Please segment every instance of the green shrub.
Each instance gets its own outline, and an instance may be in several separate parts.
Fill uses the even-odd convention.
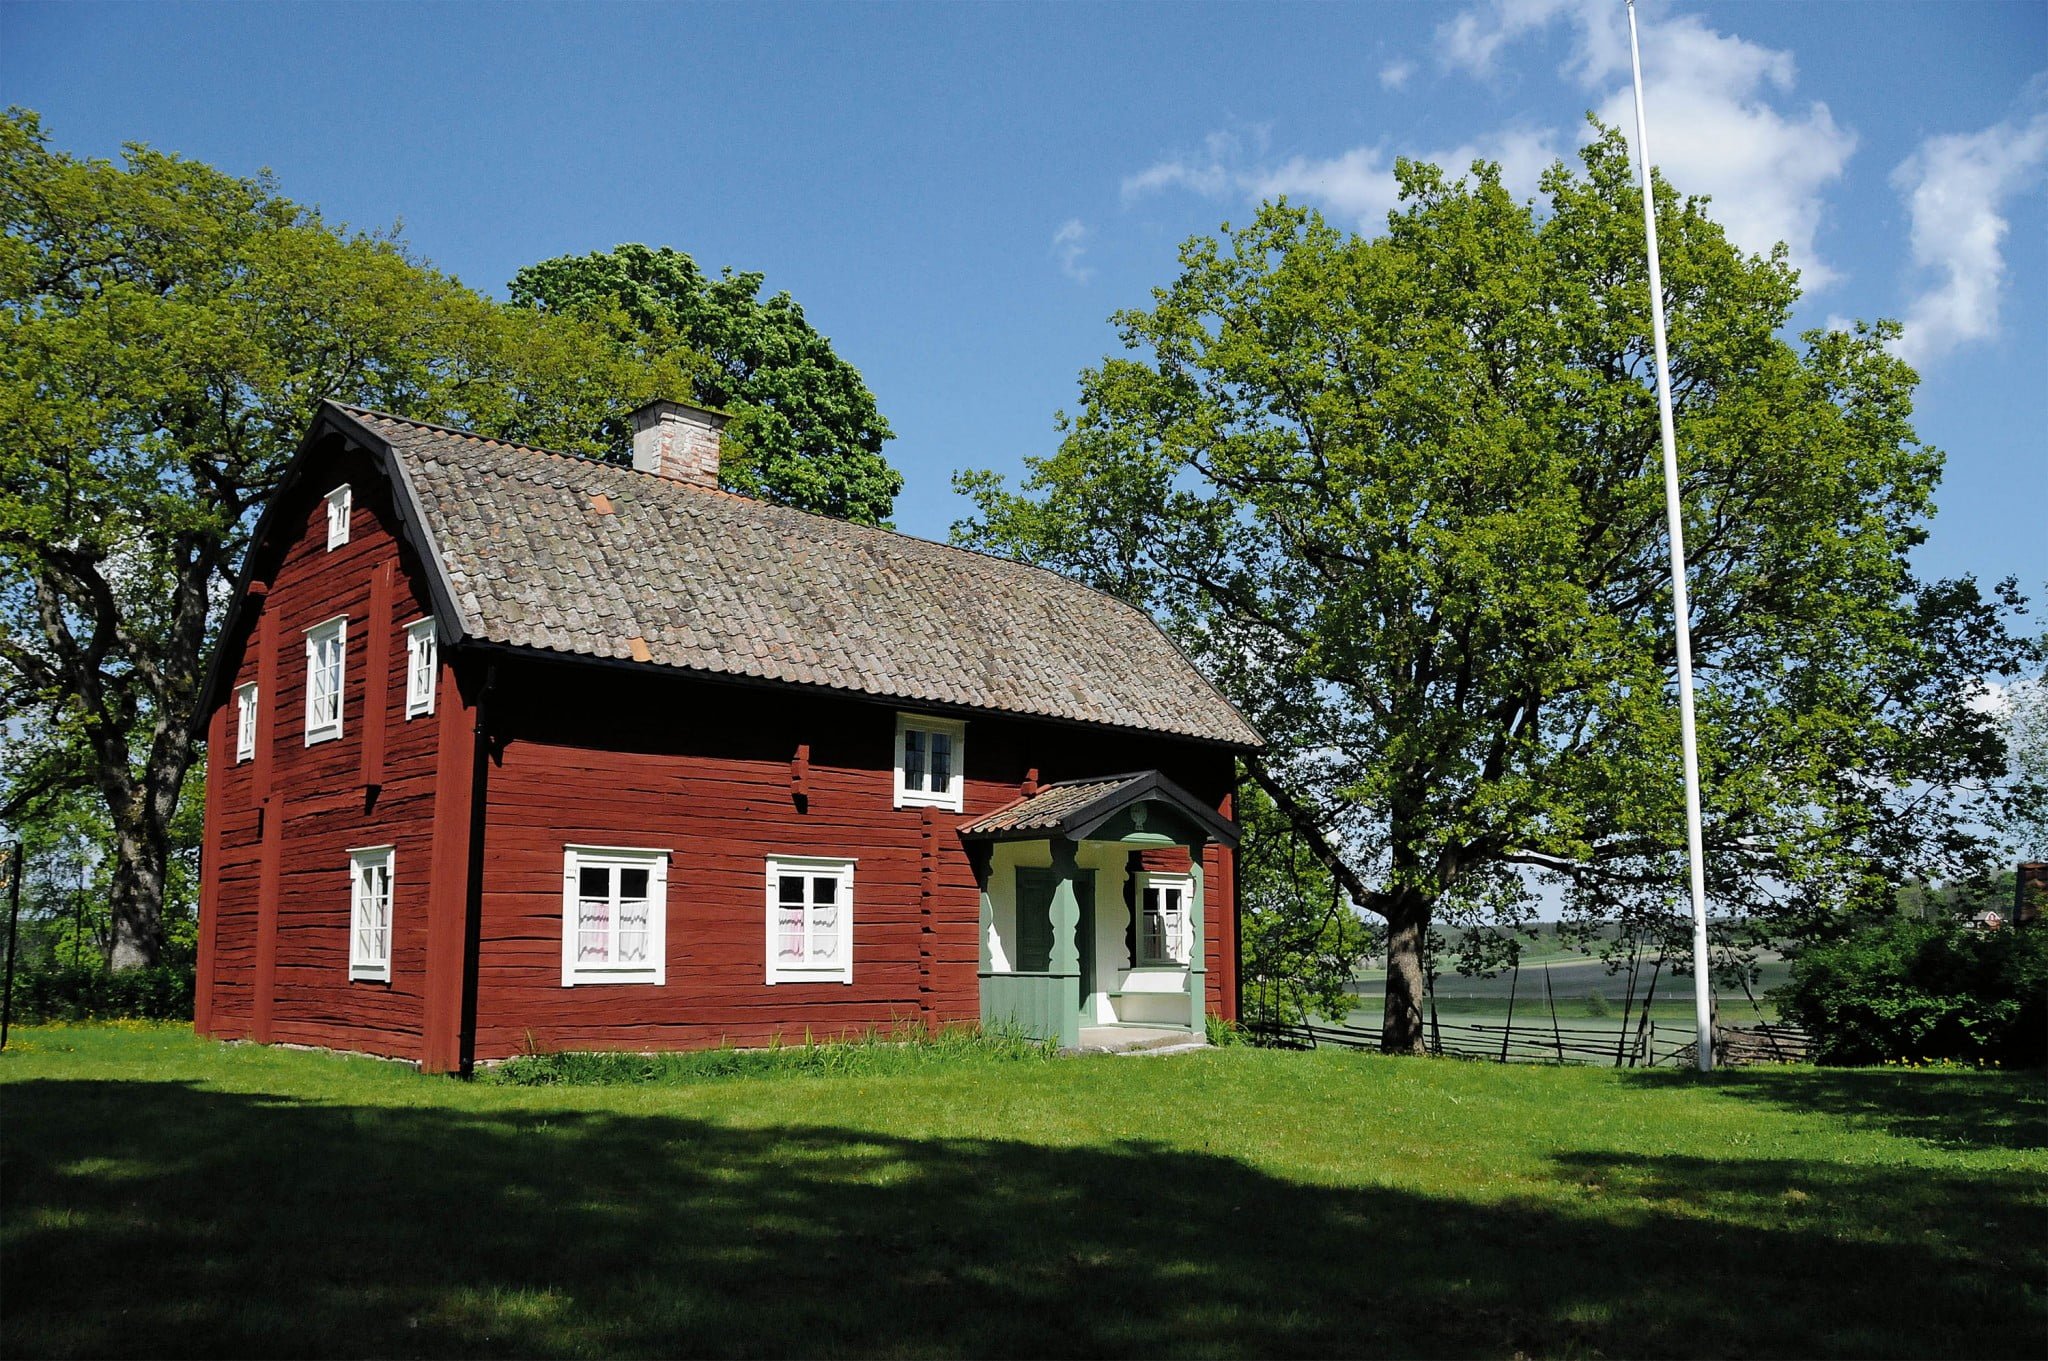
[[[18,969],[14,980],[13,1016],[24,1023],[112,1019],[189,1020],[193,1014],[194,975],[191,966],[170,964],[113,972],[98,966],[45,963]]]
[[[1819,1062],[1844,1065],[1945,1060],[2028,1068],[2048,1063],[2048,930],[2036,928],[1976,932],[1949,918],[1927,920],[1900,916],[1867,926],[1836,942],[1810,948],[1792,963],[1790,982],[1776,993],[1782,1013],[1814,1033]]]

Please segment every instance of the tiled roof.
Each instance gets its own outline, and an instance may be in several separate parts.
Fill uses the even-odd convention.
[[[348,423],[388,446],[445,580],[464,637],[524,648],[837,689],[906,702],[1023,714],[1173,734],[1249,748],[1258,735],[1144,612],[1051,572],[994,557],[683,484],[633,469],[518,446],[359,409],[335,407]]]
[[[1155,769],[1114,776],[1063,782],[1043,787],[1035,793],[962,825],[958,834],[969,839],[1006,840],[1058,835],[1079,838],[1090,836],[1121,810],[1139,803],[1160,803],[1172,808],[1200,834],[1235,846],[1239,829]],[[1141,815],[1136,825],[1145,826]]]
[[[962,826],[959,832],[968,836],[1057,830],[1068,816],[1112,795],[1142,779],[1140,774],[1100,780],[1077,781],[1047,786],[1034,795],[1019,800]]]

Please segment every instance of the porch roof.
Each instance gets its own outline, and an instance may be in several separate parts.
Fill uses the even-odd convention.
[[[959,835],[970,840],[1001,841],[1060,837],[1083,840],[1125,809],[1144,802],[1164,803],[1211,839],[1234,847],[1240,836],[1235,824],[1201,802],[1155,769],[1118,775],[1058,782],[961,826]]]

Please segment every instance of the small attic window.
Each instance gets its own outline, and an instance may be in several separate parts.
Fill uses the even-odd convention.
[[[342,484],[325,497],[327,524],[327,549],[331,551],[349,542],[352,505],[351,487],[347,484]]]

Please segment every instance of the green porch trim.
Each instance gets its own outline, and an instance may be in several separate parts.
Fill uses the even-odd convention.
[[[1190,868],[1192,890],[1188,911],[1189,943],[1188,989],[1190,995],[1191,1029],[1197,1033],[1206,1032],[1206,978],[1205,875],[1202,862],[1203,842],[1197,839],[1189,844]]]
[[[1020,974],[984,971],[980,975],[981,1020],[984,1026],[1009,1025],[1029,1037],[1056,1039],[1063,1048],[1075,1048],[1079,1045],[1078,976],[1073,974]]]

